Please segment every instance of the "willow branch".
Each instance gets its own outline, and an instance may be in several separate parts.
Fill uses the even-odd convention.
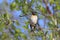
[[[46,8],[46,9],[51,16],[52,14],[50,10],[48,5],[47,0],[43,0],[44,4],[45,2]]]

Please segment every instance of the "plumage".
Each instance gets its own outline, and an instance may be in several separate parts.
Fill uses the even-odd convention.
[[[31,21],[34,25],[35,24],[37,23],[38,17],[36,15],[32,15],[31,17]]]
[[[38,25],[38,15],[37,17],[36,12],[32,12],[32,14],[30,18],[30,24],[31,32],[34,32],[35,28],[37,30],[42,30],[40,27],[39,23]]]
[[[30,18],[30,22],[31,32],[32,30],[33,32],[36,27],[37,22],[38,18],[36,14],[33,12],[32,13],[32,14]]]

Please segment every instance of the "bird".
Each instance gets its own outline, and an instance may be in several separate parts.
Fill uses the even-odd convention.
[[[31,32],[33,32],[36,27],[36,25],[38,21],[38,15],[37,17],[36,12],[32,12],[32,14],[30,18],[30,24]]]

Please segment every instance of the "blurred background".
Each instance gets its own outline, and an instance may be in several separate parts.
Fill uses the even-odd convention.
[[[60,0],[0,0],[0,40],[60,40]],[[30,22],[29,24],[31,14],[32,12],[30,11],[34,11],[38,13],[35,14],[38,16],[38,23],[42,29],[44,31],[38,30],[40,31],[36,30],[33,32],[35,33],[31,33]]]

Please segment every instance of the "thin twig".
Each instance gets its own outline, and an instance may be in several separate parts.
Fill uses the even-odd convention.
[[[52,14],[48,6],[47,0],[43,0],[44,4],[45,2],[46,8],[46,9],[51,16]]]
[[[60,28],[46,28],[48,29],[44,28],[40,28],[43,30],[58,30],[56,31],[60,30]]]

